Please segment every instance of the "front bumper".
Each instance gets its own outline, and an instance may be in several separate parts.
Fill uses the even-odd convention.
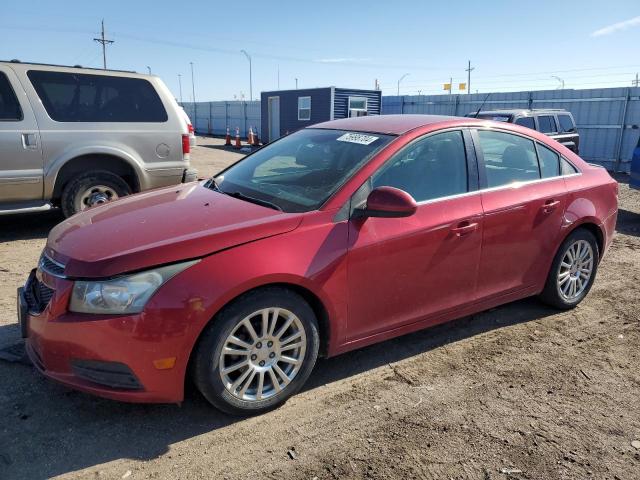
[[[184,352],[184,338],[179,327],[157,312],[132,315],[86,315],[67,312],[66,308],[73,283],[64,279],[37,274],[33,270],[24,288],[18,290],[19,319],[23,333],[26,337],[26,351],[34,366],[47,377],[75,389],[103,397],[126,402],[177,403],[183,400],[185,375],[189,354]],[[43,282],[53,290],[53,295],[41,312],[27,293]],[[175,365],[169,369],[159,369],[154,366],[156,360],[176,357]]]

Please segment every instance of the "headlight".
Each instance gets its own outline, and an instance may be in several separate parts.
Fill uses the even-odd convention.
[[[75,281],[69,306],[69,311],[81,313],[106,314],[125,314],[141,312],[152,295],[167,281],[181,271],[198,262],[195,260],[166,266],[109,280],[99,281]]]

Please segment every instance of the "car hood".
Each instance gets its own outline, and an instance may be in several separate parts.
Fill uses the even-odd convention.
[[[191,183],[152,191],[124,198],[112,203],[93,208],[73,216],[56,226],[49,235],[45,252],[54,260],[65,265],[64,275],[71,277],[99,278],[106,277],[168,263],[197,258],[242,244],[290,231],[297,227],[303,217],[299,214],[288,214],[228,196],[203,187],[201,183]]]

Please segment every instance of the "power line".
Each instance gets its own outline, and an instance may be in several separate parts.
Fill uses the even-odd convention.
[[[106,55],[106,45],[109,44],[113,44],[115,40],[106,39],[105,36],[104,19],[102,19],[101,26],[101,37],[99,38],[94,38],[93,40],[101,44],[102,45],[103,59],[103,67],[106,71],[107,68]]]

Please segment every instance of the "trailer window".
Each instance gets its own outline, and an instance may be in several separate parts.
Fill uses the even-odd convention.
[[[298,121],[305,121],[310,120],[311,116],[311,96],[306,96],[304,97],[298,97]]]

